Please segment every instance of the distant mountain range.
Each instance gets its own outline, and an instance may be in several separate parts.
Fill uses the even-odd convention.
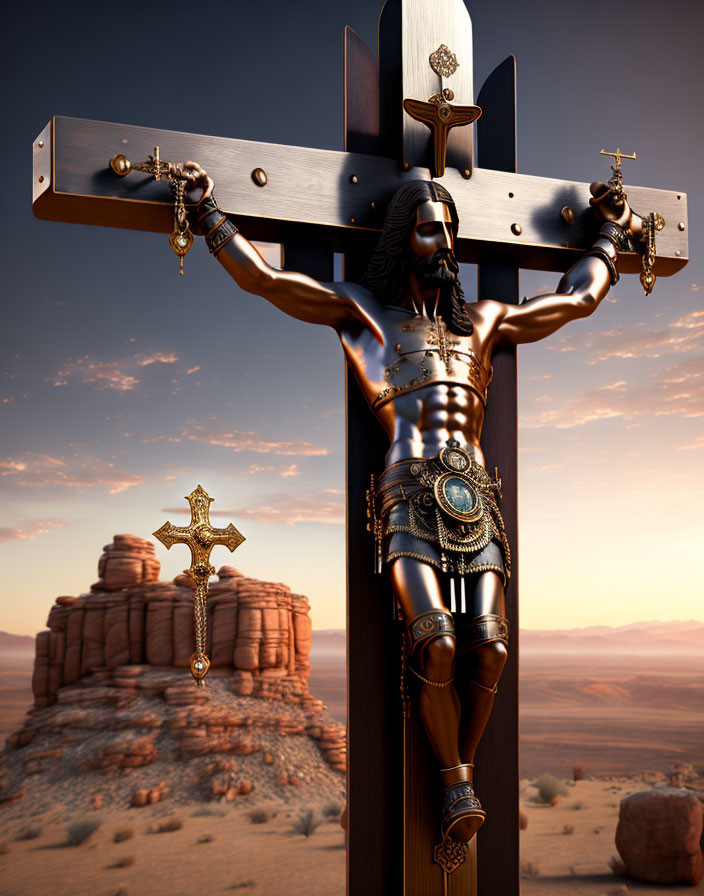
[[[559,630],[540,630],[522,629],[520,635],[521,653],[537,655],[562,653],[580,654],[617,653],[621,655],[681,655],[698,654],[704,657],[704,621],[643,621],[619,627],[599,626]],[[314,657],[332,656],[345,651],[345,630],[314,630],[312,652]]]
[[[11,652],[34,652],[35,638],[30,636],[15,635],[6,632],[0,631],[0,654]]]
[[[704,657],[704,622],[692,620],[688,621],[643,621],[619,627],[599,626],[559,630],[521,630],[521,651],[523,655],[617,653],[621,655],[686,655],[697,654]],[[315,660],[344,655],[346,644],[346,632],[341,629],[313,630],[312,655]],[[0,653],[34,653],[34,637],[0,632]]]

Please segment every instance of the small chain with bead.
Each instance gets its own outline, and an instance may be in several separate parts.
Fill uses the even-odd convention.
[[[656,249],[655,232],[663,229],[665,225],[664,219],[656,212],[652,212],[643,218],[644,245],[641,262],[642,264],[642,271],[640,275],[640,281],[645,293],[646,298],[651,293],[656,280],[656,277],[653,271],[653,267],[656,256]]]

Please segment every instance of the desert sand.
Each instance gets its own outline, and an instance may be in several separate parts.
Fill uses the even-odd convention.
[[[704,660],[695,656],[679,658],[641,654],[619,659],[612,654],[559,656],[523,651],[521,685],[521,803],[529,822],[521,834],[522,896],[612,896],[637,892],[657,896],[704,893],[704,887],[655,887],[615,876],[610,867],[620,799],[650,787],[642,778],[644,770],[665,772],[678,760],[704,769]],[[46,799],[29,798],[0,808],[0,892],[6,896],[161,896],[189,896],[193,893],[264,893],[270,896],[343,896],[345,872],[344,834],[335,816],[340,805],[318,793],[314,782],[289,791],[286,802],[255,792],[228,802],[178,802],[173,799],[139,809],[105,803],[105,808],[92,809],[88,798],[51,800],[48,782],[31,787],[47,787]],[[17,727],[30,700],[31,658],[4,655],[0,664],[0,729],[5,735]],[[341,722],[345,719],[344,658],[339,637],[331,649],[312,649],[311,689]],[[544,771],[569,779],[573,764],[581,764],[587,779],[572,784],[554,807],[537,804],[531,781]],[[69,826],[87,821],[97,827],[82,845],[66,845]],[[306,837],[304,820],[310,812],[313,819]],[[117,832],[126,830],[128,838],[114,843]],[[172,829],[151,833],[158,824]]]
[[[345,865],[344,835],[329,804],[316,803],[314,792],[301,794],[295,806],[246,798],[232,804],[171,805],[167,802],[141,809],[68,811],[56,804],[28,818],[11,808],[5,810],[2,827],[3,853],[0,857],[0,891],[6,896],[135,896],[146,893],[156,896],[187,896],[194,892],[220,893],[233,892],[287,896],[343,896]],[[534,803],[535,792],[528,781],[523,783],[521,801],[528,818],[528,828],[521,832],[522,896],[621,896],[629,893],[680,896],[704,892],[704,887],[658,887],[616,877],[608,864],[616,853],[613,843],[619,800],[647,785],[631,779],[585,780],[575,783],[554,807]],[[82,845],[66,846],[68,825],[87,821],[99,826]],[[319,824],[306,838],[300,820],[311,808]],[[158,825],[179,829],[153,833]],[[120,834],[129,838],[115,843]]]

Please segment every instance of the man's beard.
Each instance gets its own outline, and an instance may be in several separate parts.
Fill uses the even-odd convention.
[[[452,253],[448,251],[439,251],[429,258],[420,256],[409,249],[408,258],[409,266],[420,282],[423,287],[439,288],[444,292],[450,289],[459,282],[459,267]]]

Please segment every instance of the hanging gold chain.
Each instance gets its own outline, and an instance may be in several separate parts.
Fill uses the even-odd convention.
[[[646,296],[651,293],[656,280],[653,268],[656,256],[656,247],[655,232],[663,229],[665,225],[664,219],[656,212],[650,212],[643,220],[644,247],[641,260],[642,264],[642,271],[640,275],[640,281]]]

